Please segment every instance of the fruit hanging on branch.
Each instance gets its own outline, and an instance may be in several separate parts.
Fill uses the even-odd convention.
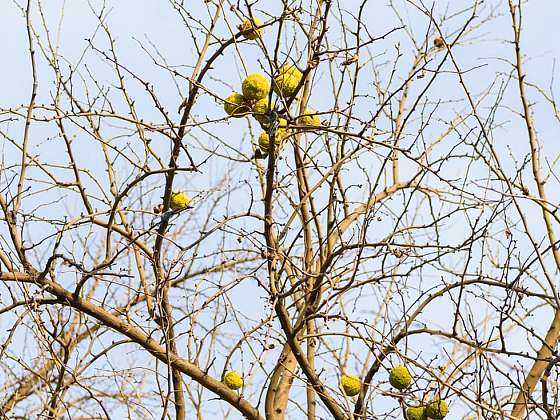
[[[189,203],[190,203],[190,199],[186,193],[184,192],[173,192],[171,193],[170,202],[170,208],[173,210],[181,210],[188,207]]]
[[[223,378],[223,383],[229,388],[233,390],[236,390],[242,387],[244,382],[242,377],[238,372],[234,371],[230,371],[226,372]]]
[[[233,92],[225,99],[224,104],[224,110],[228,115],[233,117],[238,118],[243,116],[251,110],[242,94],[235,92]]]
[[[287,98],[291,97],[295,93],[296,89],[300,82],[303,76],[302,72],[295,66],[286,64],[280,67],[278,74],[274,79],[273,90],[280,96]]]
[[[299,125],[315,126],[319,126],[321,125],[321,121],[319,116],[315,111],[308,109],[306,109],[304,114],[298,117],[296,121]]]
[[[392,386],[397,389],[402,391],[410,386],[412,382],[412,377],[410,373],[406,367],[402,365],[398,365],[390,370],[389,381]]]
[[[425,407],[420,406],[418,407],[409,407],[406,411],[406,419],[409,420],[427,420],[427,416]]]
[[[352,397],[358,395],[360,391],[361,387],[361,382],[359,378],[355,376],[347,375],[342,375],[340,383],[342,388],[347,396]]]
[[[270,85],[267,78],[263,75],[258,73],[254,73],[247,76],[242,83],[242,90],[243,96],[246,100],[251,101],[257,101],[264,98],[269,94],[270,90]]]
[[[275,101],[271,100],[270,102],[268,98],[264,98],[259,100],[254,104],[252,108],[253,116],[262,126],[266,126],[270,123],[269,119],[268,114],[271,110],[274,110],[276,105]]]
[[[426,409],[426,413],[429,418],[436,420],[440,420],[444,418],[448,413],[449,409],[448,408],[448,404],[443,400],[436,399],[429,403]]]
[[[263,30],[264,29],[260,27],[264,24],[260,19],[256,18],[251,19],[247,19],[243,21],[241,25],[237,28],[243,33],[244,38],[250,40],[254,40],[262,36]]]

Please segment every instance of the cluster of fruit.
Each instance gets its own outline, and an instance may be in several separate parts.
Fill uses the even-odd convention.
[[[251,40],[257,39],[262,33],[262,21],[256,18],[252,20],[245,20],[239,27],[239,29],[245,38]],[[243,103],[243,96],[235,93],[227,98],[224,107],[228,115],[241,114],[251,110],[249,109],[237,109],[239,104]],[[171,193],[170,208],[174,211],[178,211],[188,207],[190,200],[187,194],[181,191]],[[163,204],[159,205],[152,210],[157,214],[163,212]]]
[[[409,407],[406,411],[407,420],[425,420],[429,419],[440,420],[444,418],[448,413],[448,405],[446,401],[439,399],[434,399],[424,406]],[[392,386],[400,391],[402,391],[410,387],[413,379],[408,369],[404,365],[399,365],[392,368],[389,375],[389,381]],[[360,393],[362,384],[358,377],[349,375],[342,375],[340,383],[341,387],[346,395],[352,397]],[[242,387],[244,382],[242,377],[237,371],[228,371],[223,377],[223,383],[232,390],[236,390]]]
[[[265,153],[269,152],[270,136],[274,136],[275,146],[280,148],[289,135],[288,121],[284,118],[278,117],[276,113],[277,106],[276,101],[271,99],[271,89],[280,98],[287,101],[295,95],[303,76],[302,72],[294,65],[285,64],[281,66],[273,79],[271,86],[267,77],[258,73],[250,74],[243,80],[241,88],[242,93],[233,92],[224,100],[224,110],[229,116],[237,118],[252,115],[260,124],[263,130],[258,138],[259,148]],[[257,39],[261,34],[262,28],[258,28],[263,24],[257,19],[246,20],[239,27],[246,39]],[[319,126],[321,122],[319,117],[313,110],[306,110],[304,114],[299,116],[296,120],[296,125]]]
[[[448,405],[444,400],[438,399],[434,399],[425,406],[409,407],[406,411],[407,420],[425,420],[429,419],[440,420],[444,418],[448,413]],[[408,388],[412,383],[412,376],[405,366],[400,365],[390,369],[389,380],[390,384],[395,388],[402,391]],[[341,380],[341,386],[347,396],[354,396],[359,394],[361,389],[361,383],[360,379],[354,376],[346,375],[342,375]]]

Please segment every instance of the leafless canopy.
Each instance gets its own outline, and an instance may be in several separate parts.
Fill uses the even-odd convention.
[[[0,100],[0,411],[3,418],[120,419],[407,419],[407,408],[445,401],[451,419],[557,419],[560,415],[558,396],[558,340],[560,333],[558,171],[559,142],[554,58],[533,32],[556,2],[387,0],[218,0],[100,1],[11,0],[2,5],[5,48]],[[263,124],[269,147],[259,146],[260,127],[250,106],[241,115],[224,113],[224,101],[249,74],[260,73],[271,83],[288,65],[302,72],[290,94],[271,90]],[[412,376],[411,384],[400,391],[389,383],[389,371],[403,364]],[[240,373],[244,386],[234,390],[223,380],[227,370]],[[184,191],[192,198],[188,207],[172,205],[172,193]],[[340,384],[343,374],[360,380],[355,395]]]

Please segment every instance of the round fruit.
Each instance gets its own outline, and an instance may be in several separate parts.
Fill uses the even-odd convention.
[[[425,407],[420,406],[418,407],[409,407],[406,411],[407,420],[427,420],[426,410]]]
[[[278,118],[278,127],[281,128],[287,129],[288,125],[288,123],[286,119],[282,118]]]
[[[223,380],[224,384],[229,388],[233,390],[236,390],[242,387],[244,382],[243,379],[239,373],[235,371],[229,371],[224,375]]]
[[[266,97],[270,90],[270,86],[268,81],[266,77],[261,74],[255,73],[247,76],[242,83],[242,89],[243,95],[246,100],[253,101],[259,100]]]
[[[434,400],[430,402],[426,409],[426,413],[428,417],[432,419],[439,420],[443,419],[448,413],[448,404],[443,400]]]
[[[269,102],[268,98],[264,98],[259,100],[253,105],[252,109],[253,115],[256,120],[263,125],[267,125],[270,120],[266,114],[271,110],[275,109],[275,102],[273,101]]]
[[[224,105],[224,109],[227,114],[234,117],[242,117],[246,113],[250,111],[250,108],[246,105],[244,96],[239,93],[233,91],[225,100]]]
[[[264,24],[260,19],[254,18],[251,20],[248,19],[243,21],[239,28],[243,33],[243,35],[246,39],[253,40],[257,39],[263,32],[263,28],[258,28]]]
[[[306,109],[305,113],[297,119],[297,123],[302,125],[315,126],[320,126],[321,122],[319,115],[318,115],[313,111],[309,109]]]
[[[361,384],[360,379],[354,376],[346,375],[342,375],[341,380],[341,385],[346,395],[351,397],[360,394]]]
[[[389,381],[392,386],[399,390],[403,390],[409,387],[412,382],[412,377],[406,367],[401,365],[395,367],[390,370]]]
[[[298,78],[300,80],[303,74],[295,65],[287,64],[283,64],[279,69],[278,74],[288,74]]]
[[[261,150],[266,153],[268,151],[270,143],[270,137],[267,132],[263,131],[259,136],[258,143]],[[275,134],[275,139],[276,151],[281,146],[282,140],[286,137],[287,133],[286,129],[278,128]]]
[[[273,89],[277,94],[286,98],[291,97],[295,93],[297,86],[298,86],[303,75],[296,66],[290,65],[283,65],[279,70],[278,75],[274,79]]]
[[[190,199],[186,193],[182,192],[173,192],[171,193],[170,202],[170,208],[173,210],[178,210],[186,208],[189,204],[190,203]]]

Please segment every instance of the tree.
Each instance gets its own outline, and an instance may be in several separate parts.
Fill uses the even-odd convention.
[[[543,9],[514,0],[489,2],[470,0],[429,4],[417,0],[347,2],[326,0],[233,2],[221,0],[152,2],[55,3],[30,0],[9,5],[8,20],[23,32],[14,31],[13,78],[4,79],[0,126],[2,145],[0,276],[0,384],[0,411],[5,418],[121,418],[378,419],[442,417],[461,418],[556,419],[559,415],[557,377],[560,302],[556,278],[560,267],[557,164],[559,153],[552,131],[559,122],[554,71],[543,73],[551,54],[535,64],[527,59],[541,53],[541,44],[523,42],[535,19],[551,19]],[[25,90],[11,81],[25,77]]]

